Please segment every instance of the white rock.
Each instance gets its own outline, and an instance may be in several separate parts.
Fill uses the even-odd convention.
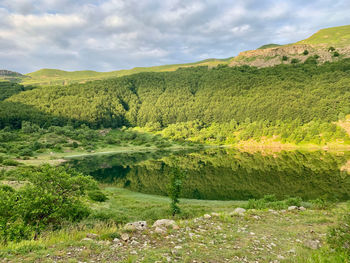
[[[288,209],[289,211],[293,210],[297,210],[299,208],[296,206],[289,206]]]
[[[174,249],[182,249],[182,246],[175,246]]]
[[[124,230],[131,231],[142,231],[146,229],[147,229],[147,222],[145,221],[139,221],[135,222],[129,223],[124,226]]]
[[[162,234],[167,232],[166,228],[162,227],[156,227],[154,231],[156,232],[154,233]]]
[[[174,220],[164,219],[159,219],[161,220],[157,220],[153,225],[153,227],[164,227],[168,228],[172,227],[173,229],[177,227],[177,225],[175,221]]]
[[[122,233],[121,235],[121,239],[124,241],[128,241],[129,239],[129,235],[126,233]]]
[[[237,208],[231,213],[229,214],[232,215],[245,215],[243,214],[247,211],[243,208]]]
[[[94,240],[90,238],[89,238],[84,238],[80,241],[89,241],[90,242]]]
[[[120,239],[116,238],[114,238],[113,241],[113,243],[120,243]]]
[[[207,214],[206,213],[203,217],[206,219],[210,219],[211,217],[211,215]]]
[[[302,206],[298,208],[300,209],[298,210],[302,211],[306,211],[306,208]]]

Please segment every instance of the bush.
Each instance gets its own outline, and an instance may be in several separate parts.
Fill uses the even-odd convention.
[[[310,203],[311,203],[313,208],[316,209],[324,210],[330,207],[330,202],[322,198],[317,198],[319,199],[311,200],[310,199]]]
[[[2,161],[2,164],[5,166],[18,166],[20,163],[15,160],[10,159],[6,159]]]
[[[285,200],[286,205],[289,206],[299,206],[297,207],[301,206],[302,200],[300,197],[293,197],[291,198],[287,198],[289,199]]]
[[[333,54],[333,57],[339,57],[340,56],[339,52],[335,51]]]
[[[89,198],[94,201],[100,202],[104,202],[109,199],[107,197],[102,191],[98,190],[92,190],[94,191],[89,191],[88,194]]]
[[[332,47],[329,47],[328,51],[331,52],[335,51],[335,48],[331,46]]]
[[[300,60],[295,58],[294,57],[291,61],[291,64],[296,64],[300,62]]]
[[[81,201],[80,199],[88,190],[97,189],[97,183],[91,178],[75,172],[74,170],[66,171],[64,167],[57,168],[46,165],[41,167],[25,171],[21,170],[22,174],[30,183],[21,188],[17,191],[12,191],[2,188],[0,190],[0,242],[6,243],[9,241],[18,241],[35,237],[42,231],[49,228],[53,229],[57,229],[65,222],[72,222],[79,221],[89,215],[90,211]]]
[[[308,55],[309,54],[308,50],[304,50],[303,55]]]
[[[288,57],[287,56],[283,56],[282,59],[282,61],[288,61]]]

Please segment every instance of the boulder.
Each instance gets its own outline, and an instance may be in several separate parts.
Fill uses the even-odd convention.
[[[305,241],[304,245],[309,248],[315,250],[321,247],[321,244],[319,240],[309,240]]]
[[[129,231],[142,231],[147,229],[147,222],[145,221],[138,221],[136,222],[128,223],[124,226],[124,230]]]
[[[122,233],[121,235],[121,239],[125,242],[127,242],[129,239],[129,235],[126,233]]]
[[[206,219],[210,219],[211,217],[211,215],[207,214],[206,213],[203,217]]]
[[[214,212],[210,214],[215,217],[219,217],[220,216],[219,213],[217,213]]]
[[[299,208],[296,206],[289,206],[288,209],[289,211],[296,210]]]
[[[175,221],[174,220],[164,219],[159,219],[161,220],[157,220],[153,225],[154,228],[158,227],[162,227],[169,228],[177,229],[178,227]]]
[[[91,242],[94,240],[90,238],[84,238],[80,241],[84,241]]]
[[[298,210],[302,211],[306,211],[306,208],[302,206],[298,208],[300,209]]]
[[[237,208],[231,213],[229,214],[232,215],[245,215],[243,214],[247,211],[243,208]]]
[[[167,232],[166,228],[162,227],[156,227],[154,231],[156,232],[154,233],[163,234]]]
[[[97,239],[99,236],[97,234],[89,233],[85,236],[88,238],[93,239]]]

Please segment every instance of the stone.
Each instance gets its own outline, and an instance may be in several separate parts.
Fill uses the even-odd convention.
[[[232,215],[245,215],[243,214],[247,211],[243,208],[237,208],[231,213],[229,214]]]
[[[97,234],[89,233],[85,236],[88,238],[93,239],[97,239],[99,236]]]
[[[288,209],[289,211],[296,210],[299,208],[296,206],[289,206]]]
[[[126,233],[122,233],[121,235],[121,239],[126,242],[127,241],[129,240],[129,235]]]
[[[163,234],[167,232],[166,228],[162,227],[156,227],[154,231],[156,232],[154,233]]]
[[[94,240],[90,238],[84,238],[80,241],[85,241],[92,242]]]
[[[140,243],[138,241],[134,240],[129,244],[134,245],[138,245]]]
[[[309,248],[315,250],[321,247],[320,241],[318,240],[309,240],[305,241],[304,245]]]
[[[306,208],[302,206],[298,208],[300,209],[298,210],[302,211],[306,211]]]
[[[211,217],[211,215],[207,214],[206,213],[203,217],[206,219],[210,219]]]
[[[174,226],[176,229],[177,225],[176,222],[174,220],[164,219],[159,219],[161,220],[157,220],[153,225],[154,228],[158,227],[173,228],[174,230]]]
[[[211,215],[215,217],[219,217],[220,216],[219,213],[212,212]]]
[[[128,223],[124,226],[124,230],[129,231],[142,231],[147,229],[147,222],[145,221],[138,221],[136,222]]]
[[[182,249],[182,246],[175,246],[174,249]]]
[[[120,243],[120,239],[116,238],[114,238],[113,241],[113,243],[118,243],[116,244]]]

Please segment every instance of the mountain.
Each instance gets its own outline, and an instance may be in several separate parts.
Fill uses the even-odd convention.
[[[29,78],[26,78],[21,84],[28,85],[65,85],[73,83],[84,83],[88,81],[96,80],[100,80],[109,78],[118,77],[144,72],[153,72],[174,71],[181,67],[182,68],[196,66],[203,66],[214,67],[220,64],[228,64],[231,58],[226,59],[208,59],[193,63],[168,65],[148,67],[138,67],[128,70],[122,70],[107,72],[98,72],[89,70],[83,71],[66,71],[54,69],[42,69],[25,75]]]
[[[6,70],[0,70],[0,81],[20,82],[25,78],[27,77],[17,72]]]
[[[310,37],[304,40],[291,44],[279,46],[275,44],[264,45],[256,50],[245,51],[241,53],[230,62],[229,66],[235,66],[246,65],[260,67],[266,67],[281,64],[296,64],[302,62],[304,62],[309,59],[311,63],[316,59],[318,63],[323,63],[327,61],[336,61],[340,58],[346,58],[350,57],[350,25],[344,26],[323,29],[314,34]]]

